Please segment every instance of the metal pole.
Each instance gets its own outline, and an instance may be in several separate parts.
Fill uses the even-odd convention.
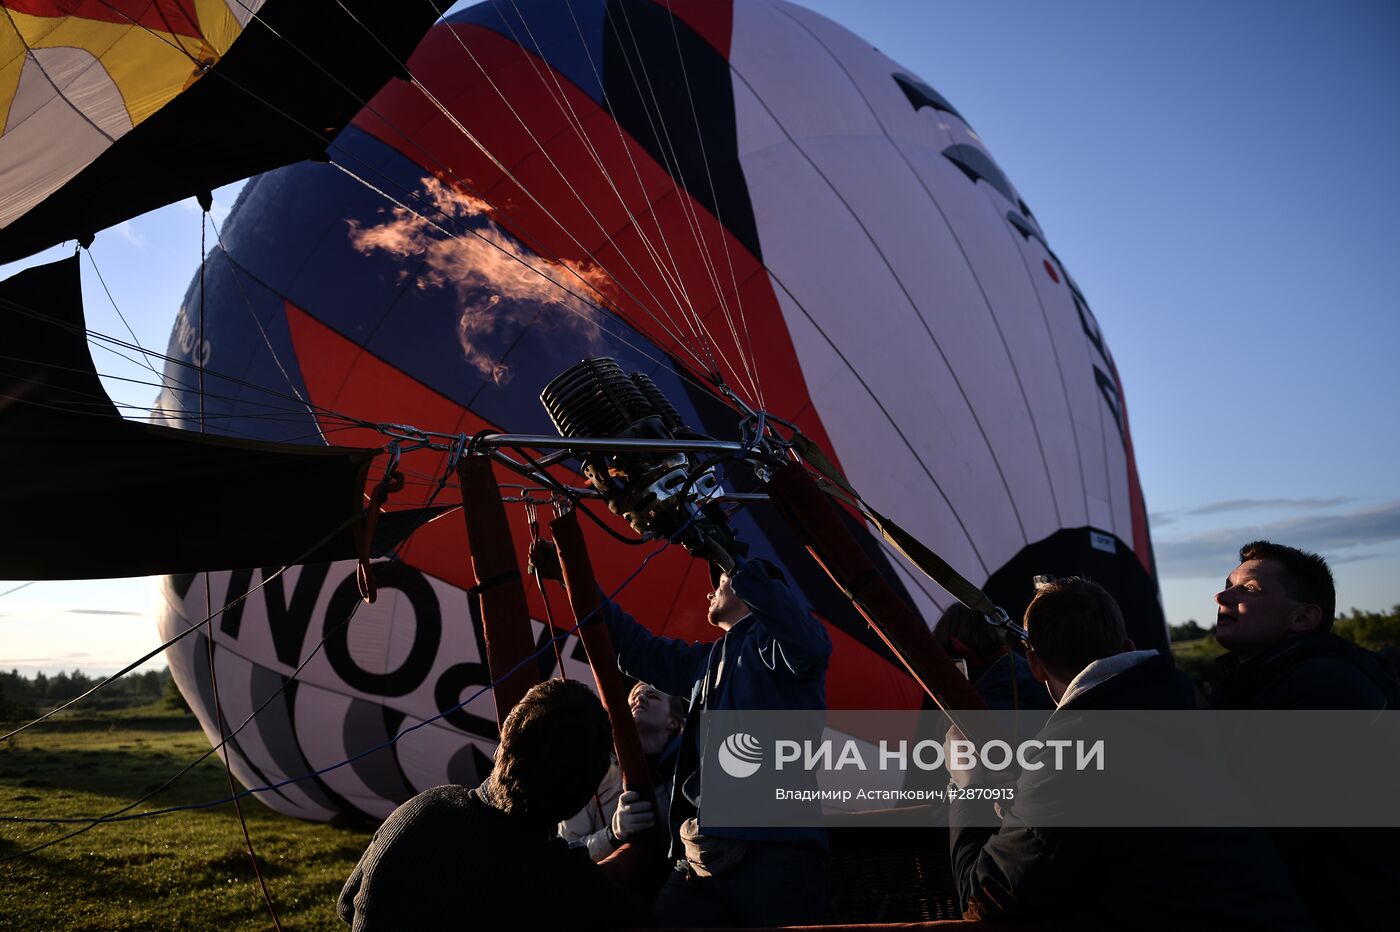
[[[558,436],[521,434],[493,434],[478,438],[475,442],[477,448],[495,449],[506,447],[526,447],[540,449],[564,449],[573,451],[610,452],[747,453],[749,448],[735,441],[634,438],[567,438]]]

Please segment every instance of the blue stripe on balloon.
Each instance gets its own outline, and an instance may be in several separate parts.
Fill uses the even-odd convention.
[[[351,241],[352,224],[365,229],[391,220],[393,205],[330,165],[304,162],[261,176],[249,185],[224,236],[233,255],[265,284],[322,323],[433,390],[512,432],[554,432],[538,397],[546,382],[587,355],[611,355],[627,370],[649,372],[690,424],[704,430],[703,420],[671,367],[675,364],[643,336],[608,312],[603,312],[605,335],[556,302],[502,301],[491,312],[504,321],[496,332],[475,338],[474,348],[509,367],[509,379],[499,385],[467,362],[458,330],[464,299],[486,301],[492,293],[485,289],[460,294],[454,285],[421,287],[422,259],[405,261],[381,249],[362,252]],[[450,220],[416,197],[427,173],[407,156],[353,126],[338,137],[332,157],[347,164],[376,166],[371,181],[464,238],[491,226],[485,217]],[[244,317],[242,298],[233,288],[220,284],[217,295],[211,287],[210,304],[230,328],[229,342],[255,357],[261,338]],[[551,274],[578,293],[587,294],[582,283],[557,270]],[[542,260],[516,241],[511,248],[538,269]],[[259,380],[272,386],[285,381],[274,369]],[[426,429],[449,429],[451,425],[419,424]],[[413,412],[402,412],[401,422],[413,423]],[[295,359],[287,348],[279,357]]]
[[[544,60],[603,107],[603,94],[599,76],[603,69],[603,33],[607,11],[607,0],[572,0],[564,10],[557,2],[544,3],[537,0],[511,0],[505,3],[480,3],[450,17],[448,23],[476,25],[494,31]]]

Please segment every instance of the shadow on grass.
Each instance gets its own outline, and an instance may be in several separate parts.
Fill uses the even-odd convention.
[[[198,755],[184,756],[157,749],[110,750],[24,748],[0,755],[0,787],[91,793],[128,800],[135,800],[171,777]],[[216,757],[211,757],[149,803],[154,806],[208,802],[228,794],[222,768]],[[49,815],[53,813],[5,812],[4,815]]]
[[[0,816],[31,818],[95,818],[115,811],[156,789],[197,756],[156,749],[125,750],[101,749],[50,749],[28,748],[0,754]],[[221,761],[212,755],[174,784],[133,809],[132,814],[175,806],[201,806],[226,799],[230,793]],[[381,820],[357,814],[338,814],[325,825],[339,834],[356,836],[350,856],[357,859],[365,844],[361,837],[377,829]],[[251,824],[281,823],[289,818],[246,796],[241,800],[244,817]],[[192,811],[188,814],[232,812],[232,804],[223,803]],[[107,797],[107,802],[75,798],[79,793]],[[53,828],[68,830],[82,823],[70,823]],[[34,823],[2,823],[9,826]]]
[[[232,846],[213,856],[194,857],[183,851],[116,851],[102,850],[74,856],[73,849],[61,845],[20,860],[15,865],[29,875],[28,881],[52,889],[79,887],[100,890],[104,899],[116,902],[148,902],[156,889],[177,885],[183,889],[219,886],[225,884],[248,884],[254,882],[255,875],[245,848]],[[297,867],[260,858],[259,864],[265,878],[270,881],[294,874]]]
[[[104,732],[122,731],[163,733],[200,731],[199,721],[192,715],[170,712],[162,714],[142,715],[93,713],[70,716],[60,715],[34,726],[27,734],[51,733]],[[0,728],[7,730],[26,724],[26,722],[0,723]]]
[[[382,820],[359,812],[349,813],[342,812],[335,815],[324,824],[340,831],[358,833],[372,833],[380,827]]]

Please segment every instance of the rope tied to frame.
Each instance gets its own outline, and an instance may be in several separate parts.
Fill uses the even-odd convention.
[[[527,571],[535,581],[545,610],[546,623],[554,652],[557,670],[560,678],[567,679],[560,641],[547,589],[544,583],[545,579],[552,579],[563,585],[564,579],[557,548],[553,541],[542,538],[539,533],[538,504],[527,498],[525,505],[530,537],[527,559]]]
[[[405,480],[403,473],[397,469],[400,454],[399,443],[395,441],[389,445],[390,458],[383,476],[372,491],[363,521],[356,531],[359,554],[356,578],[359,594],[365,603],[373,604],[378,596],[371,559],[371,550],[379,516],[390,495],[400,491],[404,488]]]
[[[525,504],[530,536],[527,571],[538,580],[548,579],[563,584],[564,580],[557,548],[553,541],[539,536],[538,505],[535,501],[526,500]]]

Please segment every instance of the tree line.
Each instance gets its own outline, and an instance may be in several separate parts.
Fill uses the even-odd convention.
[[[0,671],[0,720],[13,720],[32,717],[81,694],[101,681],[103,677],[88,675],[78,669],[49,676],[41,672],[30,678],[13,669],[8,672]],[[172,708],[188,710],[167,668],[125,675],[83,703],[86,708],[109,709],[130,707],[161,702]],[[1400,603],[1385,612],[1354,610],[1338,615],[1333,627],[1335,633],[1363,647],[1388,654],[1400,648]],[[1213,629],[1192,620],[1169,627],[1169,632],[1178,664],[1199,682],[1212,678],[1214,670],[1213,658],[1224,650],[1214,642]]]
[[[1386,612],[1364,611],[1353,608],[1350,613],[1342,612],[1337,615],[1333,625],[1332,631],[1342,637],[1370,650],[1380,651],[1388,647],[1400,647],[1400,603]],[[1193,641],[1213,635],[1214,628],[1203,626],[1193,619],[1183,623],[1171,625],[1169,629],[1170,640],[1174,643]]]
[[[1354,610],[1337,614],[1331,631],[1358,645],[1381,654],[1400,673],[1400,605],[1395,605],[1387,612]],[[1214,659],[1226,651],[1215,640],[1213,626],[1206,627],[1193,620],[1170,626],[1169,633],[1176,665],[1200,686],[1205,687],[1217,678],[1220,670]]]
[[[41,671],[30,678],[13,669],[7,672],[0,671],[0,720],[11,720],[34,716],[80,695],[106,678],[90,675],[78,669],[49,676]],[[185,705],[167,667],[124,675],[82,703],[84,708],[113,709],[144,705],[161,702],[177,707]]]

